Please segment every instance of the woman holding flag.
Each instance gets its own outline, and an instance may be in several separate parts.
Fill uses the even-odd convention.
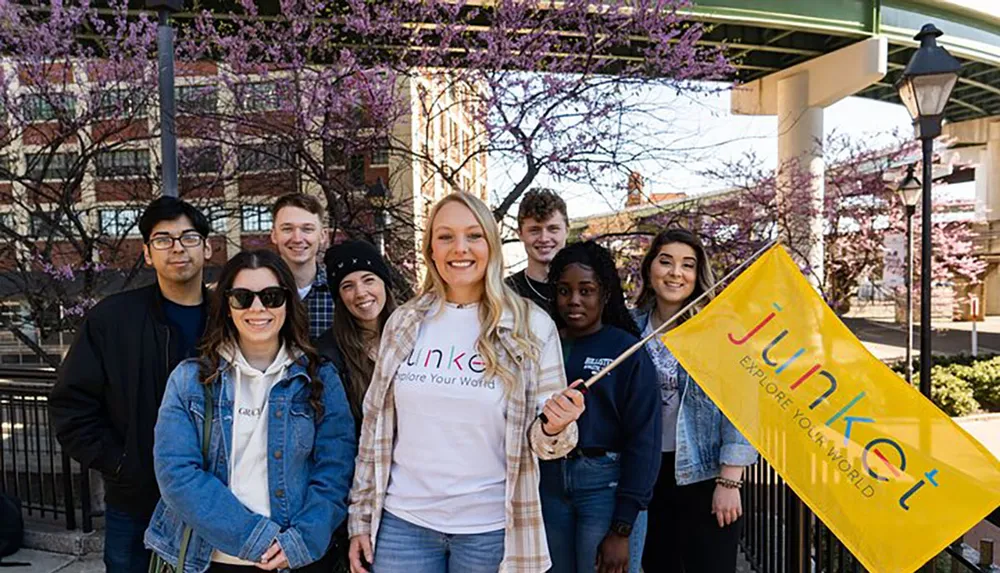
[[[643,556],[643,567],[645,571],[699,573],[733,573],[736,569],[737,548],[742,525],[742,507],[740,495],[744,468],[756,461],[756,452],[677,361],[657,336],[646,344],[659,378],[662,409],[662,460],[649,511],[647,540]],[[709,289],[714,282],[705,249],[696,235],[686,229],[672,228],[657,234],[642,261],[640,271],[642,286],[636,302],[635,319],[644,336],[668,321],[674,321],[667,331],[695,314],[701,307],[693,308],[680,317],[678,312]]]
[[[349,516],[351,572],[356,573],[446,573],[545,572],[551,565],[544,533],[538,487],[538,458],[555,459],[566,455],[577,443],[576,419],[584,412],[583,394],[567,387],[557,329],[546,313],[504,286],[500,233],[489,207],[472,195],[457,192],[442,199],[431,209],[421,247],[428,271],[416,297],[395,311],[385,326],[371,384],[365,398],[362,428]]]
[[[566,458],[541,462],[541,495],[546,534],[553,563],[550,573],[593,573],[619,573],[638,573],[646,531],[646,513],[660,465],[661,420],[659,390],[656,374],[647,352],[642,348],[624,360],[589,390],[588,408],[579,419],[579,444]],[[553,287],[556,320],[561,330],[568,380],[589,378],[638,341],[639,330],[627,311],[614,260],[605,248],[592,241],[572,244],[560,251],[550,265],[549,280]]]

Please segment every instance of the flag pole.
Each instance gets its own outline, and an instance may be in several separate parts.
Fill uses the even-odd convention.
[[[643,338],[624,351],[610,363],[594,374],[580,385],[576,385],[569,387],[585,394],[590,387],[655,337],[661,334],[680,317],[707,297],[715,290],[758,259],[764,253],[780,242],[780,239],[774,239],[768,243],[728,273],[724,277],[708,287],[704,292]],[[543,412],[539,416],[543,423],[547,423],[547,416]]]

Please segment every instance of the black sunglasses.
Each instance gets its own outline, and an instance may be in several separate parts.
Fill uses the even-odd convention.
[[[253,291],[243,288],[235,288],[228,290],[226,294],[228,299],[229,306],[234,309],[243,310],[250,308],[253,303],[255,298],[259,298],[263,306],[267,308],[278,308],[285,304],[287,299],[287,291],[284,287],[278,286],[273,286],[257,291]]]

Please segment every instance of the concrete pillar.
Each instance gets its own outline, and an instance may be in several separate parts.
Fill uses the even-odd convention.
[[[1000,231],[1000,122],[992,122],[988,124],[986,146],[980,153],[980,160],[975,171],[977,213],[981,206],[985,206],[985,218],[988,223],[988,235],[987,253],[991,254],[1000,251],[1000,239],[995,238]],[[985,313],[992,315],[1000,314],[1000,273],[997,264],[991,264],[984,279],[985,285]]]
[[[792,250],[802,254],[802,262],[811,269],[810,278],[815,286],[823,280],[823,259],[824,255],[822,210],[824,193],[823,126],[823,112],[824,108],[882,79],[886,74],[888,63],[888,39],[880,36],[869,38],[739,86],[731,95],[732,113],[750,115],[774,115],[778,117],[779,188],[792,178],[791,163],[795,163],[813,177],[806,185],[805,193],[815,216],[795,223],[788,243]],[[796,177],[796,185],[803,179]],[[779,192],[779,206],[782,198]]]
[[[823,281],[824,242],[823,231],[824,174],[825,166],[823,155],[824,121],[824,108],[810,105],[810,71],[803,72],[780,79],[777,84],[778,148],[778,201],[784,210],[786,205],[808,200],[810,209],[800,217],[792,219],[786,239],[791,249],[810,271],[810,281],[817,286]]]

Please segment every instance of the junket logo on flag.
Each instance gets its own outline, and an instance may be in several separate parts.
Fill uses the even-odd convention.
[[[694,381],[791,487],[869,571],[881,573],[911,573],[971,528],[1000,503],[1000,463],[920,393],[868,352],[807,282],[783,248],[774,247],[748,268],[698,314],[661,337]]]
[[[767,335],[759,333],[771,325],[771,330],[780,330],[767,344],[758,355],[763,364],[757,363],[756,356],[744,355],[739,362],[786,411],[792,411],[792,396],[801,396],[810,401],[805,410],[794,406],[793,421],[836,465],[850,483],[854,484],[864,497],[872,497],[877,491],[866,478],[879,482],[888,482],[899,479],[907,469],[907,457],[905,449],[898,441],[889,436],[882,435],[871,438],[863,446],[858,459],[847,459],[841,446],[845,448],[851,443],[852,431],[856,424],[877,424],[876,415],[867,408],[864,402],[866,392],[862,390],[849,397],[839,395],[837,378],[830,370],[837,370],[835,365],[825,365],[818,361],[791,383],[781,378],[782,373],[804,356],[809,360],[815,353],[804,347],[797,348],[781,362],[782,351],[794,347],[794,335],[778,321],[770,325],[784,308],[777,303],[772,303],[772,310],[748,332],[738,337],[730,333],[727,338],[732,345],[740,347],[759,334],[765,339]],[[924,472],[924,477],[906,490],[897,500],[901,510],[909,510],[908,502],[926,483],[938,488],[938,468],[933,468]],[[839,409],[821,425],[838,433],[842,440],[832,440],[820,430],[812,414],[817,407],[825,403]],[[768,371],[772,372],[776,380],[771,380]]]

